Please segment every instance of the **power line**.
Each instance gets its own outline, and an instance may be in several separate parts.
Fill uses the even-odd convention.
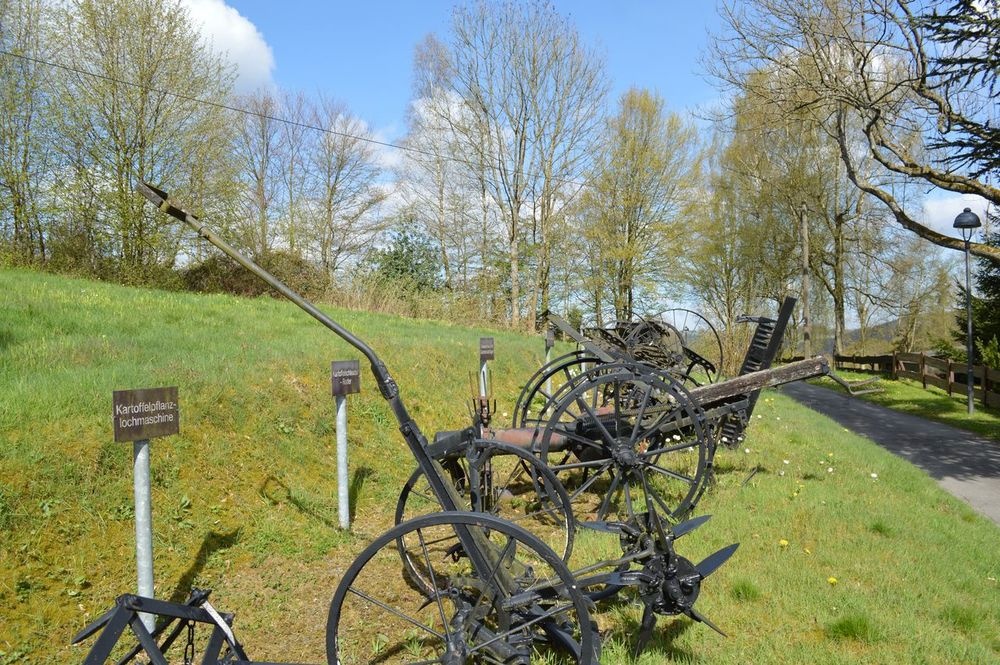
[[[457,157],[441,155],[430,151],[339,131],[303,122],[251,110],[224,103],[183,94],[179,92],[157,88],[60,63],[0,49],[0,54],[102,80],[132,87],[148,92],[171,96],[175,98],[229,111],[340,137],[442,160],[449,161],[471,167],[478,168],[483,165]],[[553,180],[583,188],[586,183],[553,175]],[[523,177],[537,174],[521,173]]]

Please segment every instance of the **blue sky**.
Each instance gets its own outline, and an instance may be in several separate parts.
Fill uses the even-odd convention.
[[[254,25],[273,55],[271,81],[282,88],[312,93],[321,91],[342,101],[383,136],[392,140],[402,134],[407,104],[411,96],[413,47],[430,32],[446,40],[454,1],[450,0],[342,2],[321,2],[258,0],[229,0],[229,5]],[[554,5],[574,22],[586,42],[604,53],[615,97],[633,84],[657,90],[673,110],[689,109],[717,98],[718,92],[698,74],[698,58],[707,41],[707,31],[719,25],[714,0],[609,2],[560,0]]]
[[[454,0],[369,0],[365,2],[322,0],[182,0],[218,50],[227,52],[239,71],[238,87],[244,91],[265,85],[312,95],[321,93],[345,103],[382,141],[395,142],[405,134],[405,119],[412,88],[412,60],[414,47],[430,32],[447,41]],[[722,93],[703,75],[700,62],[708,44],[708,34],[721,28],[715,0],[553,0],[557,10],[571,19],[585,41],[603,54],[612,84],[612,101],[632,85],[658,91],[673,112],[694,113],[718,103]],[[950,234],[953,217],[967,204],[983,217],[984,201],[944,192],[929,192],[924,205],[924,217],[936,229]]]

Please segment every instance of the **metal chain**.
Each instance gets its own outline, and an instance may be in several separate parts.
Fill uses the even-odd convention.
[[[195,658],[195,650],[194,637],[195,621],[188,621],[187,641],[184,654],[184,665],[193,665]]]

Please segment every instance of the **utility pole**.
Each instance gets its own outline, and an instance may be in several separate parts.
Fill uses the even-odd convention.
[[[802,202],[800,212],[800,226],[802,250],[801,297],[803,332],[804,355],[807,359],[812,356],[811,335],[811,323],[809,297],[809,237],[806,202]]]

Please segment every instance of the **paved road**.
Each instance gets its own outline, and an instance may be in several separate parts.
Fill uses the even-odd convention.
[[[784,385],[780,390],[802,404],[833,419],[845,427],[872,440],[927,472],[946,490],[969,503],[975,510],[1000,525],[1000,444],[972,433],[879,406],[833,390],[800,382]]]

